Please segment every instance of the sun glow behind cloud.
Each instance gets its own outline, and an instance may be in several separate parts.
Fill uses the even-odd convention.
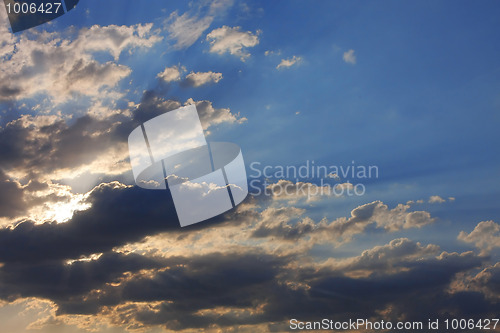
[[[30,213],[30,218],[41,223],[49,221],[55,221],[59,223],[63,223],[66,222],[72,218],[75,212],[85,210],[91,207],[91,204],[83,201],[85,196],[81,194],[77,194],[72,197],[68,202],[61,202],[47,203],[41,206],[35,207]]]
[[[66,222],[72,218],[75,212],[87,209],[91,207],[91,204],[83,202],[84,195],[77,195],[68,202],[61,202],[49,204],[43,215],[42,220],[51,220],[56,221],[60,223]]]

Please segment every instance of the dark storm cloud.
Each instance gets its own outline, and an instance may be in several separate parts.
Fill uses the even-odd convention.
[[[93,208],[78,213],[69,222],[61,224],[49,223],[37,225],[27,222],[0,231],[0,259],[5,263],[0,269],[0,298],[11,300],[22,297],[39,297],[54,301],[58,308],[57,314],[93,314],[99,316],[104,307],[109,309],[108,315],[147,326],[162,325],[172,330],[190,328],[201,329],[213,325],[224,327],[285,322],[289,319],[318,320],[326,317],[341,320],[358,317],[381,316],[380,311],[389,308],[398,309],[383,316],[396,321],[400,316],[414,320],[425,320],[449,313],[459,316],[477,317],[499,312],[500,304],[490,301],[491,296],[476,290],[451,293],[446,291],[457,273],[467,272],[482,265],[485,259],[470,252],[462,254],[446,253],[422,260],[419,255],[433,255],[436,249],[417,245],[407,239],[395,241],[385,246],[372,249],[379,261],[391,261],[390,265],[381,263],[374,266],[370,260],[355,260],[351,268],[339,270],[332,267],[296,266],[297,257],[264,254],[252,249],[198,256],[173,257],[166,259],[136,255],[124,255],[111,252],[113,247],[140,240],[147,235],[180,228],[167,191],[150,191],[114,183],[100,185],[91,192],[89,199]],[[490,268],[476,278],[491,293],[498,275],[496,268]],[[97,260],[75,262],[71,265],[65,264],[64,259],[98,252],[107,252]],[[371,271],[371,275],[361,278],[348,276],[349,269]],[[124,272],[137,272],[142,269],[153,269],[148,273],[124,278]],[[239,315],[217,309],[252,309]],[[351,218],[362,221],[374,214],[358,214]],[[34,182],[26,187],[43,189],[45,185]],[[154,310],[139,305],[157,303]],[[389,273],[387,267],[399,269],[394,273]],[[225,216],[214,222],[220,222],[230,217]],[[127,304],[128,311],[118,307]],[[201,309],[213,312],[202,313]]]
[[[85,163],[90,163],[98,157],[101,153],[117,142],[113,138],[115,134],[113,130],[109,131],[103,131],[112,128],[113,120],[97,120],[87,116],[76,119],[72,125],[67,125],[62,119],[46,125],[44,124],[36,125],[26,124],[25,119],[18,119],[6,125],[0,132],[0,153],[2,157],[0,167],[6,170],[13,168],[24,170],[29,174],[41,174],[47,172],[52,172],[59,169],[77,167]]]
[[[22,187],[17,181],[10,179],[0,168],[0,217],[6,217],[13,220],[22,218],[31,207],[49,202],[66,202],[70,199],[67,194],[49,193],[42,196],[34,194],[39,191],[45,191],[50,190],[49,184],[33,180],[26,185]]]
[[[82,116],[69,123],[62,119],[45,117],[46,118],[24,116],[13,121],[0,128],[0,168],[8,173],[12,169],[26,174],[26,181],[30,179],[35,180],[46,174],[51,174],[59,170],[77,170],[96,161],[104,161],[103,165],[123,165],[123,169],[128,167],[128,157],[127,142],[128,136],[137,126],[159,115],[182,106],[179,101],[162,98],[166,93],[166,88],[160,85],[154,90],[149,90],[144,93],[140,104],[133,112],[131,117],[120,114],[112,114],[105,118],[99,119],[89,115]],[[227,108],[215,109],[209,101],[200,101],[197,106],[204,128],[226,122],[231,123],[238,120]],[[110,160],[109,151],[116,151],[119,160]],[[109,170],[91,170],[101,174],[106,174]],[[80,75],[80,71],[76,71],[74,75]]]
[[[406,269],[397,273],[391,274],[384,270],[373,272],[370,276],[362,278],[354,278],[343,275],[343,272],[328,270],[312,271],[308,270],[304,271],[297,270],[296,281],[307,281],[310,287],[306,292],[296,292],[295,297],[299,294],[300,298],[291,298],[293,293],[289,290],[285,295],[277,293],[272,296],[273,300],[266,308],[266,312],[273,315],[266,319],[270,321],[282,321],[288,318],[303,318],[309,320],[334,317],[339,320],[359,317],[382,316],[376,312],[382,310],[393,304],[396,309],[405,304],[405,315],[414,318],[427,315],[431,318],[435,318],[441,311],[455,307],[453,300],[455,296],[446,292],[447,287],[457,273],[467,271],[480,265],[484,259],[469,253],[464,255],[450,254],[426,260],[408,260],[400,265]],[[489,303],[482,296],[478,302],[478,306]],[[467,314],[466,309],[458,307],[459,314]],[[429,305],[421,307],[428,302],[437,306]],[[428,313],[422,314],[425,308]]]
[[[363,278],[348,277],[337,271],[332,271],[312,274],[299,268],[291,269],[287,267],[291,258],[264,256],[255,253],[228,255],[216,254],[195,258],[177,258],[170,264],[171,268],[151,276],[131,280],[109,292],[121,303],[132,302],[151,302],[164,301],[158,310],[138,309],[130,314],[134,320],[146,325],[164,324],[168,329],[205,328],[213,324],[223,327],[237,325],[246,325],[285,321],[291,318],[301,318],[309,320],[319,320],[326,317],[341,320],[358,317],[381,316],[378,312],[392,305],[400,309],[404,307],[404,313],[408,318],[421,319],[434,318],[444,311],[453,311],[457,316],[479,314],[469,309],[476,307],[483,310],[482,314],[498,311],[500,307],[489,302],[483,295],[474,292],[446,293],[447,287],[457,273],[467,271],[482,264],[482,259],[472,254],[458,255],[453,253],[448,256],[407,264],[409,270],[393,274],[381,274]],[[241,309],[250,308],[255,309],[260,305],[262,309],[251,314],[236,315],[229,313],[200,314],[198,310],[224,308]],[[308,288],[296,287],[301,283],[308,283]],[[183,265],[172,267],[175,262]]]
[[[30,261],[34,262],[53,259],[76,258],[85,255],[109,251],[114,247],[130,242],[139,241],[146,236],[167,230],[180,228],[172,201],[167,191],[154,191],[146,190],[135,187],[126,187],[118,183],[100,184],[91,193],[89,199],[92,206],[89,210],[77,212],[71,220],[65,223],[50,223],[36,224],[30,221],[24,221],[13,227],[0,229],[0,262]]]
[[[226,306],[242,308],[255,306],[254,301],[265,296],[258,291],[260,287],[263,293],[267,291],[275,284],[276,276],[287,262],[288,258],[279,258],[264,254],[253,253],[211,254],[202,256],[186,257],[176,257],[167,259],[167,269],[159,271],[151,276],[134,278],[115,287],[107,287],[99,297],[89,297],[85,299],[93,306],[95,313],[104,305],[117,305],[127,302],[149,302],[170,300],[174,303],[169,307],[171,312],[158,323],[163,323],[176,319],[193,321],[190,315],[201,309],[209,309],[220,306]],[[60,313],[75,313],[75,302],[67,302],[60,307]],[[199,318],[200,327],[209,324],[206,319]],[[106,299],[107,304],[101,302],[102,296]],[[153,322],[161,319],[149,317]],[[145,321],[148,314],[144,313]],[[111,304],[110,299],[116,303]],[[187,321],[182,326],[188,325]],[[106,297],[109,293],[112,297]]]
[[[173,110],[181,106],[181,102],[172,99],[166,100],[161,97],[166,94],[168,90],[168,86],[160,83],[155,89],[151,90],[146,90],[143,94],[138,108],[134,112],[133,118],[134,124],[138,126],[146,121],[151,119],[167,111]],[[127,135],[131,133],[129,132]]]
[[[210,254],[205,256],[164,258],[143,256],[135,254],[106,253],[97,259],[66,264],[62,261],[48,261],[41,263],[8,263],[0,267],[0,298],[11,300],[23,297],[40,297],[54,301],[58,306],[58,314],[97,314],[103,306],[118,305],[128,301],[149,302],[157,300],[174,300],[173,311],[162,322],[173,320],[176,315],[184,327],[189,324],[182,320],[190,318],[191,314],[200,309],[207,309],[218,306],[249,307],[256,305],[254,301],[265,297],[265,292],[269,292],[276,283],[275,278],[289,259],[256,253]],[[119,283],[125,272],[137,272],[146,269],[152,269],[157,271],[148,277],[139,276],[131,280]],[[198,327],[208,325],[207,319],[200,318]],[[102,292],[96,293],[96,288]]]
[[[16,225],[0,229],[0,262],[36,262],[57,259],[73,259],[92,254],[110,251],[115,247],[139,241],[145,237],[168,231],[181,232],[176,237],[182,238],[192,231],[230,223],[235,226],[239,215],[233,210],[195,225],[181,228],[177,216],[170,192],[149,190],[133,186],[126,186],[117,182],[98,185],[89,194],[87,201],[92,207],[83,211],[77,211],[71,219],[65,223],[49,222],[38,224],[28,220],[22,221]],[[32,186],[44,186],[34,182]]]
[[[448,293],[447,288],[457,273],[468,271],[481,265],[484,259],[471,253],[459,254],[443,254],[437,258],[409,261],[401,265],[407,269],[393,274],[380,272],[364,278],[355,278],[344,275],[342,271],[328,270],[317,271],[288,266],[296,258],[275,256],[254,251],[228,253],[217,253],[201,256],[173,257],[165,260],[163,264],[165,268],[148,275],[139,275],[114,286],[108,285],[101,288],[101,294],[91,293],[77,297],[45,296],[55,300],[59,307],[58,314],[99,313],[103,306],[110,306],[114,315],[129,322],[137,322],[143,325],[163,325],[172,330],[191,328],[202,329],[214,324],[221,327],[285,322],[292,317],[307,320],[319,320],[325,317],[340,320],[359,317],[364,318],[372,316],[395,320],[401,315],[414,320],[425,320],[453,312],[455,316],[473,316],[493,314],[500,309],[500,305],[491,302],[482,294],[475,292],[464,292]],[[230,312],[218,312],[218,309],[253,309],[252,312],[236,315]],[[139,306],[143,303],[162,302],[152,310]],[[382,316],[379,312],[391,306],[397,310]],[[126,312],[121,313],[119,309],[112,306],[128,304]],[[199,310],[214,310],[203,315]]]
[[[102,255],[98,260],[78,261],[71,264],[66,264],[62,261],[53,261],[33,264],[17,263],[7,263],[0,268],[0,295],[5,299],[9,299],[21,297],[36,297],[47,298],[57,302],[63,302],[101,287],[104,283],[115,282],[126,272],[133,272],[143,269],[161,268],[164,264],[164,259],[144,257],[134,254],[107,253]]]
[[[420,261],[402,263],[399,265],[410,269],[394,274],[388,274],[380,271],[366,278],[355,279],[343,277],[329,277],[330,272],[325,272],[318,274],[314,274],[308,277],[314,280],[311,290],[311,294],[318,296],[322,294],[341,295],[359,300],[365,300],[370,299],[374,296],[382,302],[387,302],[407,294],[430,293],[435,293],[442,292],[444,287],[448,285],[456,273],[469,270],[481,266],[482,259],[471,253],[464,255],[452,254],[448,257],[436,259],[436,258]],[[323,277],[317,278],[323,274]]]
[[[23,190],[19,184],[15,182],[10,180],[0,168],[0,217],[15,217],[24,212],[26,208],[26,204],[23,197]]]
[[[19,219],[23,217],[31,207],[50,202],[68,202],[70,198],[67,194],[50,193],[43,195],[36,195],[35,193],[39,191],[45,191],[50,190],[49,184],[33,180],[26,185],[22,187],[17,181],[13,180],[9,177],[0,169],[0,217],[6,217],[12,220]]]
[[[172,300],[181,308],[189,308],[191,312],[199,309],[210,308],[222,305],[227,306],[236,306],[240,307],[253,305],[252,301],[255,296],[253,288],[271,283],[289,260],[287,257],[276,257],[266,254],[250,252],[226,254],[216,253],[202,256],[169,258],[169,265],[174,267],[165,271],[157,273],[153,278],[142,278],[128,282],[123,287],[123,299],[135,301]],[[195,298],[199,298],[195,305],[190,301]]]
[[[121,186],[114,184],[101,184],[91,192],[87,202],[93,206],[85,211],[77,212],[71,220],[64,224],[50,223],[37,224],[26,219],[13,227],[0,229],[0,262],[33,261],[68,258],[77,258],[82,255],[110,251],[113,247],[140,240],[146,236],[156,234],[163,231],[178,228],[178,221],[172,201],[167,191],[152,191]],[[38,180],[38,176],[55,170],[77,168],[102,157],[103,152],[120,144],[126,145],[128,135],[137,126],[153,117],[181,106],[179,102],[160,98],[164,91],[158,90],[145,92],[140,105],[131,118],[120,115],[114,115],[106,119],[97,119],[86,115],[69,124],[61,120],[41,121],[37,122],[35,118],[24,117],[10,123],[0,130],[0,170],[5,169],[25,170],[29,182],[23,190],[31,192],[47,189],[47,183]],[[63,201],[68,199],[55,194],[23,197],[22,187],[11,181],[1,172],[0,177],[0,198],[5,198],[0,203],[0,216],[16,216],[24,211],[26,205],[30,206],[40,204],[46,201]],[[218,217],[211,220],[217,222],[223,221],[224,217]],[[193,226],[190,230],[206,227],[206,226]]]
[[[159,95],[164,91],[145,91],[140,105],[135,111],[131,118],[119,114],[111,115],[103,120],[87,115],[78,118],[69,124],[62,119],[47,120],[43,121],[33,117],[22,117],[9,123],[4,127],[0,129],[0,168],[6,171],[10,169],[22,170],[32,177],[39,174],[50,173],[62,169],[74,169],[91,163],[99,159],[106,158],[103,154],[110,149],[123,147],[126,143],[129,133],[142,123],[162,113],[179,107],[180,103],[175,101],[162,99]]]

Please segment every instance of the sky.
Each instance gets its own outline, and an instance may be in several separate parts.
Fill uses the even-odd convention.
[[[53,21],[13,34],[3,5],[0,10],[0,322],[1,332],[123,333],[128,332],[290,332],[290,320],[307,321],[359,319],[420,322],[458,318],[494,319],[500,311],[500,154],[500,46],[498,42],[500,5],[497,1],[253,1],[229,0],[169,1],[81,0],[77,7]],[[142,189],[134,184],[127,142],[129,133],[144,122],[166,112],[195,103],[207,140],[234,142],[242,148],[250,194],[240,205],[215,218],[181,229],[170,192]]]

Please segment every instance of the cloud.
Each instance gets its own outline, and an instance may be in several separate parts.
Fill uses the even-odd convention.
[[[89,207],[83,203],[84,199],[84,194],[73,194],[69,186],[51,182],[40,181],[32,178],[27,184],[23,185],[0,169],[0,225],[11,225],[20,219],[33,219],[36,221],[46,221],[55,220],[59,222],[65,221],[70,218],[75,211],[87,208]]]
[[[243,325],[252,328],[279,322],[287,322],[291,312],[295,317],[316,320],[326,317],[336,320],[362,316],[368,318],[376,316],[387,321],[403,316],[408,319],[441,317],[452,311],[456,315],[470,315],[469,307],[487,308],[481,315],[496,313],[500,306],[473,292],[448,293],[447,288],[457,274],[466,272],[481,265],[483,259],[470,252],[433,254],[436,249],[399,238],[386,245],[369,249],[359,257],[347,258],[359,268],[374,269],[373,273],[360,277],[349,276],[338,267],[310,261],[301,261],[300,256],[277,256],[264,253],[257,248],[221,253],[215,252],[204,255],[173,256],[166,258],[134,254],[110,253],[95,259],[77,261],[71,264],[57,263],[45,263],[32,265],[10,264],[0,268],[0,295],[4,297],[43,297],[56,303],[58,321],[70,323],[73,314],[98,317],[115,325],[142,328],[164,327],[175,332],[193,328],[202,332],[210,327],[225,330]],[[380,255],[374,266],[365,258],[367,253]],[[377,268],[398,266],[402,269],[384,271]],[[393,307],[398,311],[382,311]]]
[[[364,232],[371,224],[377,228],[389,232],[412,228],[419,228],[435,221],[427,211],[416,211],[408,212],[410,206],[401,204],[392,209],[380,201],[375,201],[370,203],[359,206],[352,210],[350,218],[340,217],[330,222],[324,219],[317,223],[306,217],[298,222],[294,221],[300,216],[296,213],[292,214],[293,218],[285,218],[263,219],[258,222],[253,233],[253,237],[272,237],[290,240],[295,240],[307,236],[312,237],[314,243],[335,242],[338,244],[350,241],[354,235]],[[277,208],[270,207],[263,212],[271,212]]]
[[[69,36],[65,37],[65,33],[44,33],[22,34],[14,39],[8,39],[2,43],[11,44],[12,48],[5,46],[1,48],[7,52],[2,59],[2,71],[0,75],[0,101],[6,101],[33,97],[38,94],[45,94],[51,97],[55,103],[61,103],[76,95],[102,98],[106,92],[115,87],[119,81],[128,76],[132,72],[129,68],[117,63],[121,54],[126,50],[130,50],[138,48],[149,48],[162,39],[156,32],[152,31],[152,24],[137,25],[131,26],[97,26],[81,29],[73,39]],[[109,53],[115,61],[99,62],[93,57],[96,52]]]
[[[194,87],[198,87],[212,82],[214,83],[218,83],[223,77],[222,78],[222,73],[219,73],[210,71],[208,72],[192,72],[186,76],[184,83],[188,86]]]
[[[415,242],[407,238],[393,239],[388,245],[376,246],[368,250],[363,251],[361,256],[338,260],[333,260],[329,259],[325,264],[333,268],[347,272],[365,271],[371,274],[375,271],[382,273],[395,272],[405,267],[407,261],[415,261],[429,258],[439,253],[439,246],[431,244],[425,246],[418,242]]]
[[[24,115],[0,128],[0,167],[8,176],[18,178],[23,185],[31,179],[40,181],[70,179],[87,176],[90,183],[83,191],[87,191],[93,187],[98,177],[90,177],[94,175],[123,179],[130,170],[129,155],[127,141],[128,136],[133,129],[151,118],[182,106],[179,101],[164,99],[159,96],[162,92],[146,91],[141,101],[128,112],[118,113],[109,113],[103,118],[87,115],[69,120],[62,115]],[[233,112],[228,108],[215,108],[210,101],[195,101],[190,99],[185,103],[196,103],[204,129],[210,129],[223,123],[236,124],[243,123],[247,119]],[[86,181],[80,178],[77,183],[81,185]]]
[[[485,296],[494,301],[498,302],[500,299],[500,262],[498,262],[491,266],[486,267],[469,281],[468,288],[470,290],[476,290],[482,292]]]
[[[214,82],[212,83],[217,83],[223,78],[222,73],[210,71],[206,72],[192,72],[187,75],[182,82],[182,86],[193,87],[197,87]],[[158,78],[167,83],[181,80],[181,72],[186,71],[185,67],[180,68],[177,66],[170,67],[166,67],[165,70],[157,75]]]
[[[185,105],[190,104],[195,104],[199,115],[202,126],[205,130],[211,127],[224,123],[238,123],[240,124],[248,120],[246,119],[248,118],[242,117],[238,114],[232,114],[229,108],[214,108],[212,102],[206,100],[202,101],[195,101],[191,98],[186,101]]]
[[[290,313],[312,320],[333,314],[339,320],[354,316],[380,316],[384,309],[397,308],[399,313],[384,312],[383,319],[390,319],[403,315],[407,318],[419,318],[429,313],[422,313],[422,307],[434,315],[451,311],[457,315],[469,314],[467,304],[497,312],[499,307],[473,290],[448,292],[449,286],[457,274],[463,274],[482,265],[484,258],[471,253],[441,253],[438,246],[431,244],[425,245],[406,238],[397,238],[386,244],[373,246],[352,257],[336,258],[332,255],[322,261],[315,260],[300,244],[303,240],[313,245],[335,242],[335,237],[364,231],[371,224],[388,231],[421,226],[430,220],[413,221],[409,206],[399,205],[392,209],[377,201],[352,209],[350,217],[315,223],[307,214],[308,210],[291,206],[277,207],[271,198],[254,199],[211,221],[185,229],[179,229],[172,202],[167,192],[145,190],[115,182],[97,186],[86,196],[92,207],[76,213],[67,223],[45,223],[37,225],[26,221],[0,231],[0,298],[12,300],[27,297],[41,298],[52,301],[57,310],[51,318],[62,324],[75,324],[74,314],[111,325],[141,328],[164,327],[173,331],[188,329],[202,331],[210,327],[224,330],[242,325],[252,329],[278,322],[286,322]],[[31,183],[31,190],[46,190],[45,184]],[[282,251],[290,239],[292,251]],[[268,236],[274,237],[265,240],[262,247],[258,240]],[[266,208],[257,212],[255,202]],[[152,105],[157,105],[158,100],[151,99]]]
[[[327,175],[326,174],[326,178],[331,178],[337,181],[340,181],[341,180],[340,176],[336,173],[331,173]]]
[[[257,31],[255,34],[249,31],[245,32],[240,31],[241,27],[233,27],[223,26],[223,27],[215,29],[207,35],[206,39],[210,44],[210,52],[219,54],[221,55],[227,52],[238,57],[244,62],[251,54],[245,49],[256,46],[259,42],[258,36],[261,31]]]
[[[0,11],[0,59],[2,59],[13,52],[16,38],[15,34],[13,34],[9,31],[9,27],[8,18],[6,11]]]
[[[178,66],[174,66],[170,67],[166,67],[163,72],[160,73],[156,76],[161,79],[165,82],[179,81],[181,78],[180,74],[181,74],[180,70],[179,70]]]
[[[352,64],[356,64],[356,56],[354,53],[356,52],[352,49],[348,50],[350,51],[344,52],[343,57],[344,62]]]
[[[70,126],[63,117],[55,116],[31,116],[25,115],[7,124],[4,128],[0,129],[0,153],[3,157],[0,163],[0,167],[11,175],[23,179],[39,179],[59,179],[67,177],[74,177],[97,169],[100,173],[121,174],[130,168],[127,161],[126,129],[130,128],[132,122],[122,115],[114,115],[107,119],[99,119],[89,116],[84,116],[74,120]]]
[[[26,209],[26,204],[24,200],[24,195],[23,190],[21,186],[18,182],[11,180],[0,168],[0,217],[15,217],[20,215],[24,213]]]
[[[295,55],[291,58],[287,59],[282,59],[280,63],[276,67],[276,69],[288,68],[299,64],[303,59],[302,57],[296,56]]]
[[[203,17],[193,16],[185,12],[183,15],[179,16],[177,12],[173,12],[170,16],[167,30],[170,34],[170,38],[177,40],[174,46],[177,49],[187,48],[196,42],[206,29],[208,29],[214,18],[210,16]]]
[[[153,30],[153,23],[146,24],[140,24],[129,26],[118,26],[116,25],[102,26],[95,25],[90,28],[84,28],[80,30],[77,39],[67,45],[77,49],[73,51],[94,52],[109,52],[117,61],[124,50],[131,50],[139,48],[149,48],[163,39],[157,31]]]
[[[431,196],[428,201],[430,203],[441,203],[446,202],[446,200],[437,195],[433,195],[435,196]]]
[[[232,6],[234,0],[215,0],[217,1],[203,2],[194,5],[192,9],[179,16],[177,11],[173,12],[166,21],[167,29],[170,39],[177,40],[173,47],[176,49],[184,49],[189,47],[195,43],[199,39],[206,29],[208,29],[216,17],[225,13],[226,10]]]
[[[15,226],[0,229],[0,262],[33,262],[57,259],[77,259],[81,256],[109,251],[114,247],[130,242],[140,241],[145,236],[178,227],[178,221],[172,201],[165,191],[148,191],[114,182],[107,184],[100,184],[89,193],[87,201],[92,207],[88,209],[78,212],[66,223],[49,222],[37,224],[31,221],[22,221]],[[146,207],[156,207],[151,209]]]
[[[491,220],[489,221],[483,221],[477,224],[473,231],[469,233],[462,231],[459,233],[458,238],[460,240],[469,243],[473,243],[476,247],[480,248],[484,252],[489,252],[496,247],[500,247],[500,225]]]
[[[144,190],[130,185],[131,180],[126,139],[131,130],[153,117],[183,105],[182,101],[164,98],[166,85],[159,84],[158,90],[145,92],[140,102],[119,108],[101,103],[92,105],[92,112],[102,109],[116,109],[70,118],[60,114],[30,116],[24,115],[0,128],[0,215],[10,220],[9,226],[0,228],[0,301],[5,303],[28,298],[45,301],[50,309],[48,316],[30,326],[48,331],[64,330],[59,325],[69,325],[71,330],[94,328],[87,323],[109,323],[108,330],[228,331],[242,332],[285,331],[291,314],[309,320],[323,319],[374,318],[388,320],[413,320],[442,319],[452,314],[458,318],[482,318],[499,314],[499,263],[490,265],[489,258],[472,252],[458,253],[442,252],[438,246],[412,240],[408,229],[424,227],[436,221],[429,212],[412,210],[409,204],[388,204],[378,200],[361,205],[347,200],[350,212],[345,213],[330,202],[304,202],[300,192],[292,201],[280,196],[249,198],[235,209],[213,219],[188,228],[180,228],[169,192]],[[92,98],[124,96],[115,88],[131,69],[118,63],[122,53],[137,47],[143,49],[159,33],[147,26],[76,30],[74,40],[50,33],[8,37],[0,35],[0,54],[10,59],[14,43],[25,43],[24,72],[20,72],[18,81],[2,81],[0,92],[6,101],[47,92],[39,84],[53,85],[63,101],[79,94]],[[234,109],[206,100],[187,99],[186,103],[196,103],[205,130],[212,130],[216,125],[241,123],[247,120]],[[470,234],[463,232],[458,238],[487,249],[499,236],[498,223],[481,222]],[[68,218],[67,222],[46,221],[41,217],[30,219],[34,209],[58,212],[55,204],[88,204]],[[95,173],[96,187],[86,193],[74,193],[59,177],[82,177]],[[170,32],[178,48],[187,47],[203,35],[205,20],[202,24],[185,30],[183,36]],[[223,74],[211,72],[189,74],[193,86],[219,81]],[[181,65],[165,68],[158,77],[165,82],[183,81]],[[223,51],[247,60],[249,44],[240,43],[240,48],[226,47]],[[280,180],[281,184],[297,190],[301,185],[313,192],[322,189],[318,185]],[[204,18],[207,12],[173,16],[172,23],[184,24],[194,17]],[[238,30],[211,40],[211,47],[229,37],[239,38],[245,33]],[[225,2],[219,1],[207,5],[208,16],[225,6]],[[467,275],[468,288],[452,289],[453,282]],[[62,73],[51,73],[57,57],[61,61]],[[43,40],[61,52],[47,52]],[[343,183],[341,188],[352,189],[353,184]],[[95,52],[111,60],[102,62]],[[398,232],[391,241],[390,232]]]
[[[57,311],[53,314],[69,313],[96,314],[91,301],[85,301],[86,298],[92,299],[94,295],[99,294],[98,290],[112,283],[118,283],[129,274],[139,271],[145,271],[166,266],[162,258],[150,258],[135,254],[107,253],[99,256],[95,259],[76,261],[69,263],[58,261],[53,261],[29,263],[8,263],[0,267],[0,298],[5,299],[31,298],[49,300],[55,303]],[[105,303],[112,301],[112,295],[107,295],[99,300]]]
[[[269,56],[276,55],[276,56],[281,55],[281,51],[280,50],[276,51],[270,50],[266,50],[264,53],[265,56]]]

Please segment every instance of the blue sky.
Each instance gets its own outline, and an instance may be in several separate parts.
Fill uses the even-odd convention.
[[[364,2],[290,2],[236,4],[214,19],[213,26],[240,26],[242,31],[260,32],[258,45],[249,49],[251,56],[244,62],[230,54],[219,55],[208,52],[209,44],[203,37],[187,49],[176,50],[169,40],[145,51],[122,55],[123,63],[141,69],[131,74],[133,88],[153,89],[157,85],[156,74],[166,66],[182,65],[190,71],[213,71],[222,73],[224,78],[218,84],[195,89],[169,87],[166,96],[178,99],[211,99],[217,106],[227,107],[247,118],[248,122],[237,128],[225,128],[214,134],[214,139],[238,142],[244,149],[248,165],[252,160],[273,165],[300,165],[309,159],[324,165],[347,165],[353,160],[360,164],[380,166],[380,179],[370,184],[370,190],[383,193],[385,199],[393,203],[435,195],[458,197],[462,208],[477,214],[478,201],[482,202],[481,210],[497,216],[499,157],[494,152],[499,139],[498,130],[500,97],[498,91],[500,46],[493,42],[498,32],[497,4],[493,2],[474,4],[465,1],[453,7],[446,2],[403,3],[387,1],[382,5]],[[194,3],[172,3],[170,8],[158,0],[147,4],[106,4],[112,11],[103,9],[101,3],[88,1],[79,5],[78,11],[57,20],[54,29],[76,24],[82,26],[154,22],[159,28],[172,11],[196,13],[206,11]],[[304,59],[298,64],[286,70],[275,69],[280,61],[294,56]],[[343,52],[355,50],[356,64],[343,62]],[[456,213],[449,217],[460,220],[465,212]],[[131,95],[131,100],[138,101],[138,96]],[[276,52],[267,57],[265,51]]]
[[[456,297],[481,297],[479,304],[494,311],[499,296],[492,276],[499,274],[500,220],[500,159],[498,146],[500,142],[500,84],[499,3],[495,1],[270,1],[167,1],[81,0],[75,9],[52,22],[14,35],[7,31],[8,23],[3,12],[0,42],[0,178],[1,239],[37,249],[36,235],[69,235],[77,229],[88,242],[71,246],[71,240],[60,245],[63,256],[55,250],[29,264],[30,252],[13,256],[0,247],[0,261],[22,272],[47,269],[47,263],[71,270],[70,260],[89,270],[104,271],[103,275],[50,293],[37,291],[44,283],[15,284],[0,270],[0,299],[15,299],[9,290],[18,290],[18,302],[38,302],[47,317],[22,320],[14,325],[26,327],[34,322],[47,332],[57,326],[63,332],[84,332],[83,320],[109,320],[101,332],[123,332],[127,325],[137,325],[156,333],[165,329],[210,332],[210,316],[183,310],[191,299],[188,291],[186,304],[180,304],[176,295],[152,297],[154,290],[141,270],[150,269],[151,281],[163,281],[165,271],[206,282],[216,292],[220,287],[212,280],[205,281],[192,266],[173,272],[178,255],[194,266],[210,261],[223,272],[226,264],[243,259],[255,264],[252,256],[270,258],[258,274],[239,286],[235,281],[247,271],[240,267],[229,271],[231,290],[246,301],[228,304],[210,294],[204,310],[232,314],[266,305],[265,316],[245,314],[242,320],[213,321],[215,326],[240,332],[281,330],[289,315],[285,305],[265,297],[249,299],[253,286],[267,288],[273,280],[280,286],[295,284],[302,293],[294,299],[337,312],[336,298],[321,293],[347,278],[352,286],[407,279],[406,271],[422,276],[435,265],[443,264],[442,282],[430,283],[425,291],[410,283],[409,289],[423,295],[415,304],[426,304],[425,297],[439,290],[446,300],[431,309],[448,312]],[[125,137],[138,122],[188,103],[196,103],[209,140],[234,142],[241,146],[249,175],[251,164],[300,167],[308,161],[323,166],[376,165],[380,175],[373,179],[328,179],[329,184],[362,183],[366,188],[365,195],[315,198],[249,197],[243,206],[199,227],[180,229],[164,196],[143,193],[134,185]],[[409,318],[421,318],[419,312],[403,301],[409,294],[402,292],[381,303],[369,299],[371,308],[381,312],[393,305]],[[117,219],[124,219],[123,233],[108,243],[96,236],[94,221],[104,221],[102,233],[115,232]],[[144,303],[162,313],[171,303],[182,319],[160,318],[143,308]],[[269,183],[302,182],[316,187],[322,180],[317,177],[297,179],[270,179]],[[135,307],[123,325],[116,321],[125,305]],[[152,294],[136,295],[127,288],[144,284]],[[126,268],[110,273],[99,265],[114,262]],[[17,311],[20,303],[0,307],[0,315]],[[114,301],[91,300],[97,289]],[[361,305],[350,313],[376,316]],[[316,318],[313,312],[303,311],[303,320]],[[359,300],[362,296],[354,293],[341,296]],[[457,313],[478,317],[462,307]],[[147,224],[143,229],[134,229],[139,222]],[[386,313],[389,319],[398,317],[396,313]],[[298,268],[293,278],[289,267]]]

